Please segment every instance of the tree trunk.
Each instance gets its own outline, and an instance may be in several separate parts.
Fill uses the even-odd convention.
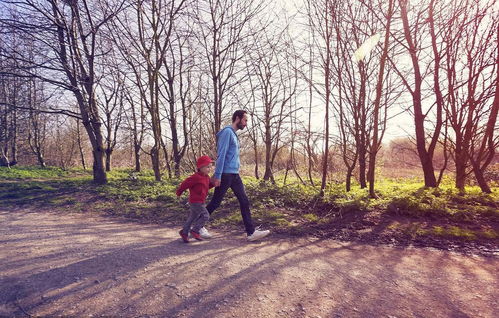
[[[140,145],[135,144],[134,147],[135,165],[135,170],[136,172],[140,172],[141,170],[140,153],[141,148]]]
[[[357,149],[358,153],[359,167],[359,181],[361,189],[367,188],[367,178],[366,174],[367,166],[367,150],[368,146],[367,135],[367,131],[368,127],[366,109],[366,92],[367,74],[366,67],[361,60],[358,64],[360,79],[360,83],[359,96],[358,109],[356,110],[355,127],[357,131],[355,132],[356,136]]]
[[[94,182],[98,184],[103,184],[107,183],[107,176],[104,167],[104,155],[102,149],[102,148],[93,151],[94,162],[93,165],[93,170]]]
[[[81,161],[83,169],[86,170],[85,156],[84,155],[81,139],[81,135],[80,126],[79,120],[77,120],[77,142],[79,150],[80,156]]]
[[[360,144],[358,145],[359,159],[358,157],[359,163],[359,178],[360,188],[363,189],[367,187],[366,170],[367,168],[366,157],[365,140],[363,142],[363,138],[359,139],[361,140]]]
[[[467,163],[468,161],[467,150],[464,150],[462,144],[462,138],[461,134],[456,134],[455,158],[455,164],[456,174],[455,185],[458,190],[463,194],[465,190],[466,180],[467,175],[466,172]]]
[[[153,134],[154,140],[154,144],[151,150],[151,161],[156,181],[161,181],[160,155],[160,149],[162,141],[161,131],[160,118],[159,111],[155,102],[154,105],[152,105],[150,110]],[[151,100],[155,99],[151,95]]]
[[[151,160],[152,166],[154,173],[156,182],[157,181],[161,181],[161,175],[159,159],[159,150],[156,144],[152,147],[151,152]]]
[[[107,148],[105,152],[105,158],[106,170],[107,172],[111,171],[111,157],[113,149]]]
[[[5,150],[9,148],[7,147],[1,147],[1,153],[0,162],[0,166],[4,166],[9,168],[10,170],[10,163],[8,157],[8,151]]]
[[[330,37],[329,33],[326,36],[326,56],[324,72],[325,84],[325,122],[324,143],[325,141],[324,150],[321,185],[320,194],[318,194],[322,197],[324,196],[326,187],[328,170],[329,150],[329,109],[331,88],[330,87],[330,62],[331,56]],[[329,25],[330,21],[326,17],[326,32],[330,32]]]
[[[490,193],[492,192],[490,187],[484,177],[483,173],[483,169],[481,169],[477,163],[473,162],[472,161],[473,171],[478,184],[481,189],[482,192],[486,193]]]
[[[168,175],[168,178],[171,179],[172,177],[172,170],[170,164],[170,160],[166,146],[163,140],[161,140],[161,146],[163,150],[163,154],[164,154],[167,171]]]
[[[385,64],[387,59],[388,53],[389,40],[391,20],[392,18],[393,4],[394,0],[390,0],[389,5],[387,19],[387,24],[385,33],[385,37],[383,51],[380,61],[380,66],[376,88],[376,95],[373,108],[373,137],[371,145],[369,160],[369,193],[371,198],[376,198],[375,189],[374,191],[375,178],[376,156],[380,146],[381,146],[381,140],[378,141],[378,131],[379,111],[381,100]]]
[[[412,92],[412,94],[416,139],[417,150],[423,171],[424,177],[424,182],[426,187],[435,187],[437,186],[432,159],[432,152],[427,151],[426,146],[426,137],[424,125],[425,117],[422,110],[422,98],[421,93],[422,81],[423,81],[418,59],[417,50],[410,33],[411,28],[410,28],[407,16],[407,0],[400,0],[401,16],[403,24],[404,35],[407,42],[414,72],[414,86]]]
[[[272,146],[270,126],[269,117],[270,115],[266,114],[266,121],[267,121],[265,125],[265,168],[263,180],[269,181],[272,177],[271,160],[271,150]]]
[[[313,93],[313,67],[312,63],[313,59],[313,40],[309,42],[309,61],[310,59],[309,68],[309,77],[310,82],[308,85],[309,92],[308,118],[307,137],[306,144],[308,160],[307,159],[308,166],[307,164],[307,169],[309,181],[312,186],[314,185],[312,174],[312,154],[310,142],[311,142],[311,123],[312,119]],[[308,1],[309,8],[308,9],[310,13],[310,1]],[[314,34],[312,30],[312,38]]]
[[[346,192],[352,191],[351,190],[351,180],[353,173],[353,167],[347,170],[346,179]]]
[[[254,150],[255,166],[254,171],[256,179],[259,179],[259,165],[258,152],[256,140],[254,142]]]
[[[46,167],[46,163],[45,162],[42,154],[40,153],[38,153],[37,157],[38,163],[41,168],[45,168]]]
[[[88,134],[91,135],[92,150],[94,162],[93,163],[93,181],[97,184],[107,184],[107,177],[105,169],[104,160],[104,153],[103,138],[100,127],[102,123],[98,122],[92,123],[88,122],[84,124]]]
[[[94,162],[92,166],[93,170],[93,179],[94,183],[99,184],[107,184],[107,177],[105,169],[104,158],[105,153],[103,143],[103,137],[101,133],[100,126],[100,122],[95,123],[91,124],[87,118],[84,124],[88,134],[91,138],[90,139],[92,146],[92,153]]]
[[[18,134],[17,119],[17,112],[15,108],[14,108],[13,112],[12,121],[12,133],[13,131],[11,146],[11,155],[12,159],[10,165],[14,165],[17,164],[17,138]]]

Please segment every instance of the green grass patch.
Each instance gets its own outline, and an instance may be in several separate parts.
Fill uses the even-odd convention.
[[[319,217],[317,215],[310,213],[306,213],[308,214],[304,214],[303,217],[306,220],[310,222],[318,223],[319,221]]]
[[[448,180],[438,188],[425,188],[419,179],[380,179],[376,185],[377,199],[370,198],[367,189],[360,189],[359,184],[354,184],[351,191],[346,192],[343,183],[332,183],[327,186],[324,197],[319,197],[319,186],[304,185],[295,178],[290,177],[285,184],[283,178],[276,178],[276,184],[251,177],[243,177],[245,188],[250,199],[255,223],[279,228],[292,229],[297,223],[309,225],[329,223],[338,216],[344,217],[350,213],[353,220],[360,216],[355,213],[375,210],[387,216],[398,215],[413,218],[414,224],[403,229],[409,235],[429,235],[461,237],[471,239],[475,237],[493,238],[498,236],[494,230],[471,232],[457,228],[429,229],[418,223],[419,218],[439,220],[444,219],[457,223],[464,221],[474,223],[499,222],[499,190],[494,186],[491,194],[482,193],[477,186],[467,186],[465,194],[459,193]],[[138,217],[171,217],[183,222],[188,213],[188,207],[178,203],[175,191],[179,184],[185,177],[174,179],[165,179],[160,182],[155,181],[153,171],[147,170],[137,173],[130,169],[115,169],[107,174],[109,183],[102,185],[93,185],[91,172],[78,169],[63,170],[59,168],[13,167],[12,169],[0,168],[0,201],[5,204],[24,204],[54,206],[73,206],[81,211],[91,205],[93,209]],[[241,224],[241,219],[238,202],[230,190],[211,222],[215,225]],[[94,202],[81,203],[77,197],[82,192],[99,199]],[[213,193],[211,189],[207,202]],[[182,199],[188,198],[186,192]]]
[[[229,213],[225,215],[221,216],[218,216],[210,221],[211,224],[215,226],[226,225],[234,225],[242,223],[242,218],[239,210],[234,210]]]
[[[460,238],[468,240],[473,240],[477,238],[476,231],[475,231],[463,228],[456,226],[433,226],[433,228],[426,233],[427,235],[432,234],[432,235],[448,237],[453,237]]]
[[[414,222],[402,224],[398,222],[392,222],[387,229],[399,231],[411,237],[422,236],[428,236],[463,239],[466,240],[475,240],[479,238],[492,239],[496,239],[499,237],[499,233],[492,229],[486,229],[474,230],[464,227],[466,226],[450,225],[427,225],[421,222]]]
[[[0,180],[14,180],[37,179],[46,179],[59,178],[68,176],[69,172],[68,170],[64,170],[58,167],[48,167],[44,168],[33,166],[15,166],[10,168],[4,167],[0,167]]]
[[[401,215],[417,217],[447,217],[456,220],[470,220],[476,217],[486,217],[498,219],[499,215],[498,205],[499,199],[499,192],[496,187],[491,195],[477,191],[476,187],[469,187],[464,195],[459,193],[456,189],[445,185],[440,188],[427,188],[423,187],[410,191],[394,192],[384,198],[390,197],[392,200],[385,200],[388,202],[387,209],[391,212]]]

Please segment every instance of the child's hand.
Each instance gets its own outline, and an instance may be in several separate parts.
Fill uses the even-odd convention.
[[[221,180],[215,178],[215,177],[214,175],[211,179],[210,177],[210,183],[215,187],[219,187],[221,182]]]

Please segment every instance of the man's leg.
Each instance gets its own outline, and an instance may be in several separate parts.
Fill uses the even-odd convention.
[[[249,201],[245,192],[244,186],[241,179],[237,173],[232,181],[231,188],[238,200],[240,205],[241,213],[245,228],[248,235],[252,235],[255,230],[252,220]]]
[[[216,187],[215,188],[214,194],[208,205],[206,207],[207,210],[210,215],[214,212],[213,211],[219,207],[228,189],[230,188],[234,175],[230,174],[222,174],[221,178],[221,182],[220,186]]]

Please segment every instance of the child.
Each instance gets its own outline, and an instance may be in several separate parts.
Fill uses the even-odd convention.
[[[209,156],[200,156],[197,161],[197,167],[198,171],[183,181],[178,188],[176,194],[179,198],[185,190],[189,189],[189,196],[190,214],[182,229],[179,233],[182,239],[185,243],[189,242],[188,236],[190,231],[191,235],[197,240],[202,241],[199,231],[209,219],[209,214],[206,208],[205,202],[209,189],[213,187],[210,181],[209,173],[210,174],[213,161]]]

